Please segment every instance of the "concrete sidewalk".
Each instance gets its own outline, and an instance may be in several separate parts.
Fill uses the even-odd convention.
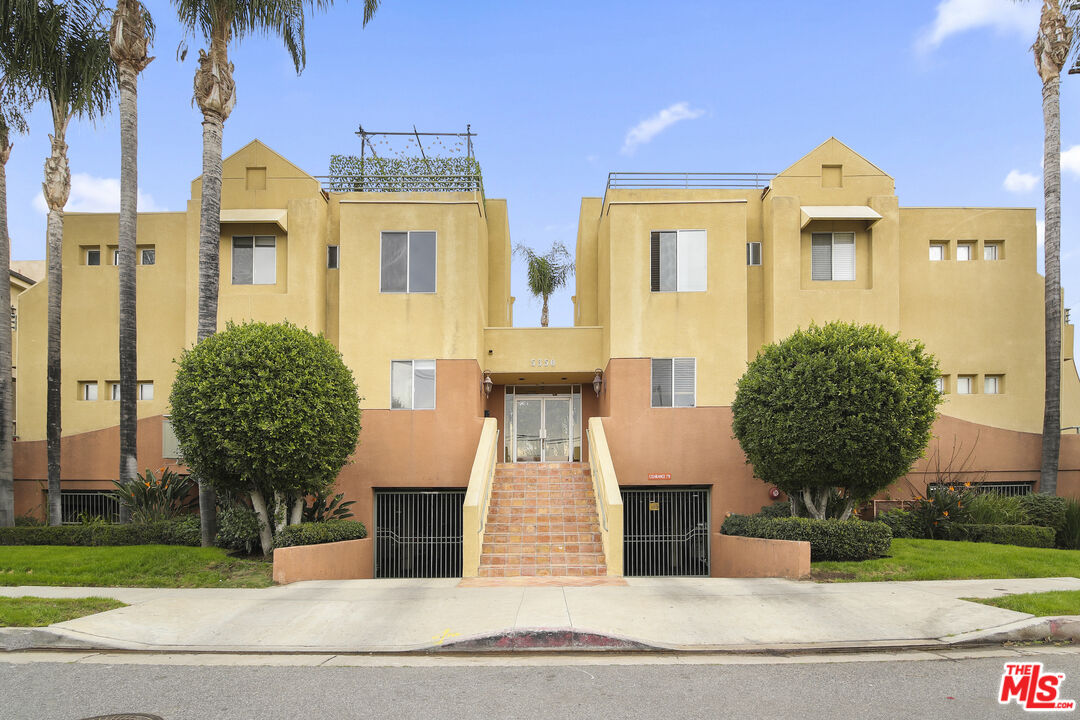
[[[1007,639],[1038,622],[1027,615],[958,599],[964,597],[990,597],[1016,593],[1080,589],[1078,578],[820,584],[773,579],[626,579],[625,584],[584,587],[519,586],[459,587],[460,580],[364,580],[307,582],[263,589],[160,589],[17,587],[0,588],[0,595],[51,597],[106,596],[130,606],[39,629],[0,629],[0,649],[51,648],[245,652],[327,652],[340,653],[507,649],[630,649],[746,651],[841,648],[922,647]]]

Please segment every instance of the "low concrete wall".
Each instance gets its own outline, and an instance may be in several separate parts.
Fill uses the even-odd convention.
[[[373,546],[371,538],[313,545],[279,548],[274,550],[273,561],[273,579],[275,583],[282,584],[309,580],[367,579],[373,577]]]
[[[776,577],[794,579],[808,578],[810,574],[810,543],[805,541],[794,541],[763,539],[717,534],[714,547],[716,551],[712,559],[714,577],[749,578]]]

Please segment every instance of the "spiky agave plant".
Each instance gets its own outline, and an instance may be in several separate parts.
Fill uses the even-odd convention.
[[[558,289],[564,287],[575,268],[573,260],[565,245],[560,242],[555,242],[548,253],[539,256],[532,248],[519,244],[514,251],[527,261],[527,280],[530,292],[536,297],[542,298],[541,327],[548,327],[548,298]]]

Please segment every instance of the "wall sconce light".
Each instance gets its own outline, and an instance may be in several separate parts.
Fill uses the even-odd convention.
[[[600,368],[596,369],[594,378],[592,383],[594,391],[599,398],[603,383],[603,372]]]
[[[485,398],[489,398],[492,391],[493,386],[493,382],[489,372],[484,372],[484,379],[482,385]]]

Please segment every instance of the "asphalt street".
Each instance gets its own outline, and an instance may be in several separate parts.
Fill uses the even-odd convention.
[[[1017,705],[999,706],[996,697],[1004,663],[1018,658],[1004,656],[963,659],[928,659],[900,654],[863,660],[841,656],[819,660],[747,658],[658,657],[504,659],[496,657],[444,659],[356,658],[357,666],[192,665],[146,657],[142,659],[100,657],[90,662],[16,661],[0,657],[0,717],[7,719],[72,720],[110,713],[152,712],[166,720],[256,718],[386,718],[400,719],[463,718],[607,718],[655,720],[663,718],[905,718],[985,719],[1026,716]],[[1025,658],[1044,662],[1047,671],[1066,673],[1061,697],[1080,700],[1080,650],[1051,649]],[[269,657],[267,663],[290,661]]]

